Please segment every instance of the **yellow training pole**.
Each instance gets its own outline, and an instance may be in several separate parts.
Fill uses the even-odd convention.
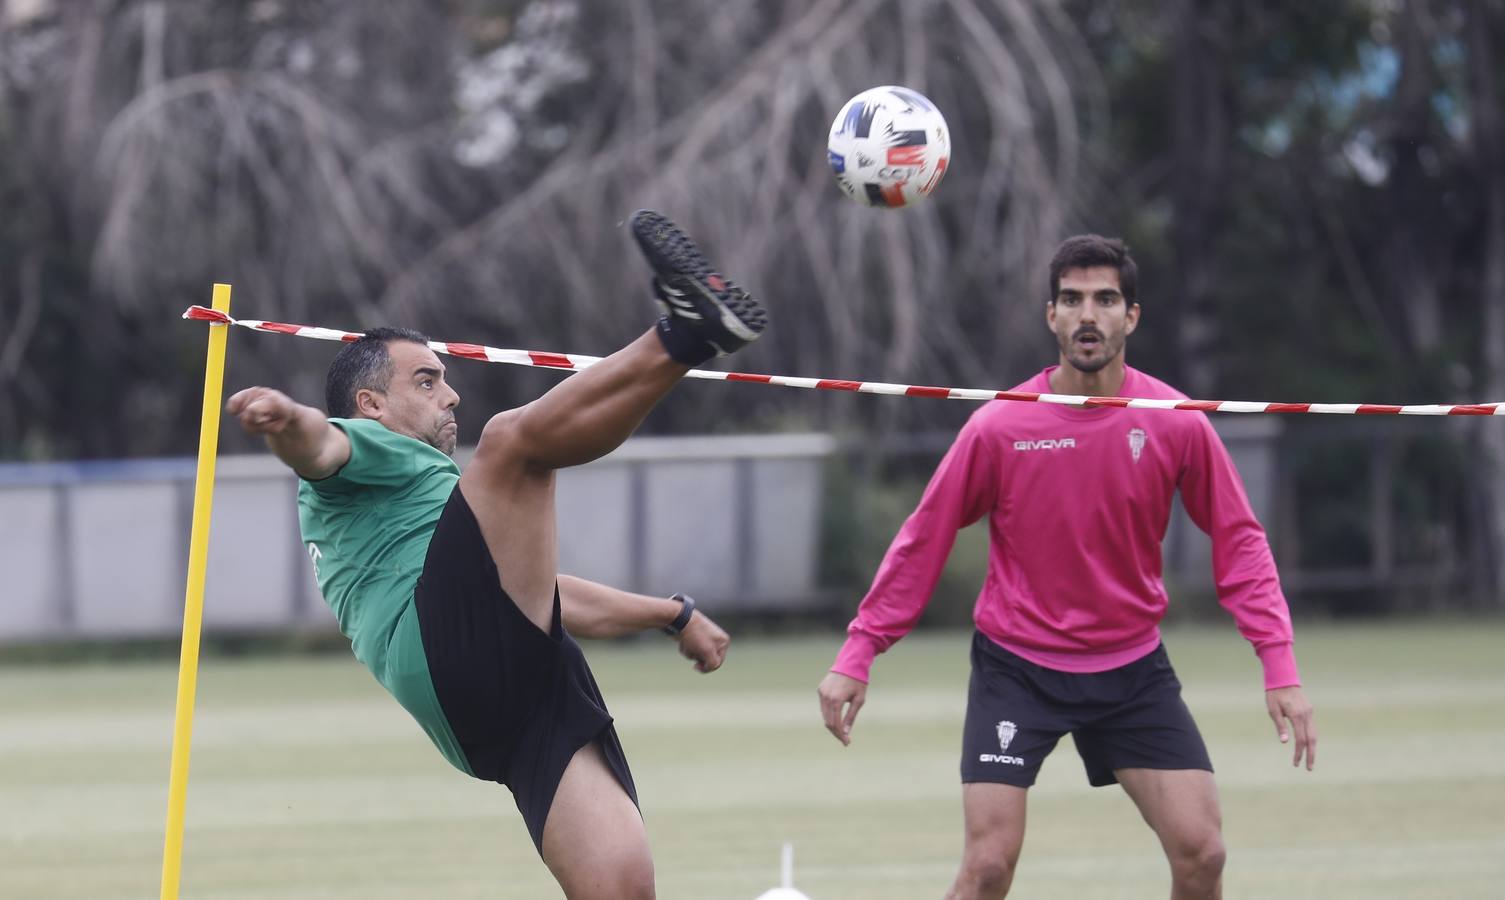
[[[203,402],[180,659],[160,900],[176,900],[179,894],[188,772],[200,642],[210,526],[224,370],[229,324],[210,324]],[[229,315],[231,285],[215,283],[213,291],[212,309]]]

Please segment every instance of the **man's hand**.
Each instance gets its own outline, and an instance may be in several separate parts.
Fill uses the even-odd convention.
[[[1317,739],[1313,709],[1298,685],[1266,691],[1267,708],[1270,716],[1275,725],[1279,739],[1282,743],[1290,742],[1292,729],[1295,734],[1293,766],[1299,766],[1304,754],[1308,772],[1314,768]]]
[[[690,620],[678,637],[678,646],[680,654],[695,662],[695,670],[704,673],[712,672],[723,664],[730,641],[729,635],[704,613],[697,609],[692,614]]]
[[[865,683],[835,672],[829,672],[818,686],[818,693],[823,719],[828,730],[846,747],[851,741],[851,730],[858,712],[864,704],[867,687]]]
[[[246,433],[263,436],[272,452],[301,477],[311,480],[318,480],[334,474],[350,459],[351,445],[345,433],[332,425],[320,410],[298,404],[282,392],[269,388],[257,386],[238,391],[226,402],[226,412],[237,417]]]
[[[226,405],[226,412],[237,417],[246,433],[261,435],[279,434],[295,421],[299,405],[286,395],[274,389],[259,386],[241,390],[230,397]]]

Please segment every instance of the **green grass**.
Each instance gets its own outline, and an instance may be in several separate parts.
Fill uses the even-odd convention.
[[[836,648],[836,638],[742,641],[723,672],[697,677],[663,640],[587,647],[612,707],[639,782],[664,898],[751,899],[777,881],[779,845],[795,842],[797,884],[816,900],[938,897],[953,876],[961,841],[957,768],[968,634],[913,635],[881,660],[851,748],[842,749],[819,725],[813,690]],[[1317,772],[1294,771],[1264,712],[1256,661],[1232,628],[1169,631],[1167,640],[1218,767],[1230,854],[1225,895],[1231,898],[1498,898],[1505,868],[1505,623],[1492,622],[1306,627],[1297,648],[1321,733]],[[543,898],[559,896],[504,791],[454,773],[358,665],[341,657],[205,660],[199,685],[182,895],[199,898]],[[0,897],[27,900],[153,897],[159,881],[176,664],[0,667]],[[1133,898],[1165,896],[1169,883],[1157,844],[1120,790],[1087,788],[1069,741],[1049,760],[1031,797],[1030,826],[1014,896],[1029,898]]]

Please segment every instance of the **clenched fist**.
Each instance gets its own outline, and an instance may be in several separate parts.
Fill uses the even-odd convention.
[[[227,413],[238,418],[242,427],[247,433],[263,435],[280,433],[294,422],[299,405],[290,398],[278,390],[259,386],[245,389],[232,395],[226,405]]]

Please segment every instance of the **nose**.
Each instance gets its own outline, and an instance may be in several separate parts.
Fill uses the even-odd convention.
[[[449,393],[443,408],[448,409],[453,409],[459,405],[460,399],[458,392],[446,385]]]

